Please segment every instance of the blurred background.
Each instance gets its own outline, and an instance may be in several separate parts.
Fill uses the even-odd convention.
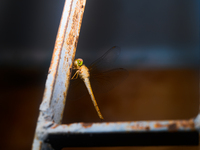
[[[88,65],[105,53],[110,48],[116,45],[121,48],[120,56],[114,64],[114,68],[124,67],[128,72],[128,77],[123,80],[123,82],[108,92],[103,94],[97,94],[96,97],[101,111],[106,121],[157,120],[182,119],[187,119],[195,117],[198,113],[199,87],[199,4],[198,0],[167,0],[163,1],[157,0],[87,0],[86,6],[81,29],[76,56],[83,58],[86,65]],[[64,0],[57,1],[55,0],[48,1],[30,0],[28,1],[0,0],[0,84],[0,110],[3,117],[1,123],[2,132],[0,149],[5,149],[26,150],[31,149],[33,137],[39,111],[39,106],[41,102],[48,70],[50,63],[56,36],[64,4]],[[84,122],[99,122],[99,119],[91,102],[90,97],[87,95],[80,99],[73,101],[67,100],[63,123]],[[104,149],[163,150],[197,150],[199,146],[192,146],[186,147],[182,146],[174,147],[142,147],[104,148]],[[70,149],[87,149],[85,148],[67,148]],[[103,148],[88,148],[91,149],[101,149]]]

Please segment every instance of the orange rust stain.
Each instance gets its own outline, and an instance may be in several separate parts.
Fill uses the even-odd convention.
[[[138,130],[144,130],[145,128],[145,130],[150,128],[147,126],[141,126],[138,124],[134,125],[133,126],[132,124],[131,129]]]
[[[110,125],[111,124],[107,122],[106,125]]]
[[[190,128],[194,129],[195,127],[193,120],[192,119],[187,121],[185,120],[181,122],[181,126],[183,126],[185,128]]]
[[[77,36],[75,42],[74,46],[77,47],[79,36]]]
[[[159,123],[157,123],[153,126],[156,128],[161,128],[166,126]]]
[[[83,2],[82,0],[79,4],[79,1],[77,1],[76,6],[74,13],[72,17],[72,21],[70,33],[69,32],[68,38],[66,42],[67,45],[71,47],[71,45],[72,47],[75,41],[75,46],[77,46],[78,41],[77,39],[79,38],[75,37],[79,35],[78,32],[80,31],[80,27],[82,22],[83,11],[82,10],[84,6],[80,3],[84,3]]]
[[[63,92],[64,99],[66,96],[66,92]]]
[[[92,123],[81,123],[84,128],[88,128],[92,126]]]
[[[39,149],[42,149],[42,141],[39,141],[40,144]]]
[[[66,100],[66,96],[63,101],[63,105],[65,105]],[[63,113],[63,112],[62,111],[62,113]]]
[[[77,25],[78,23],[78,18],[77,20],[78,16],[77,17],[78,13],[77,10],[77,5],[74,12],[74,13],[72,17],[72,23],[70,32],[68,36],[68,38],[66,42],[68,42],[66,44],[70,46],[73,45],[76,34]]]
[[[60,125],[56,124],[55,125],[50,128],[53,129],[54,129]]]
[[[69,37],[67,41],[67,45],[72,45],[74,40],[73,30],[72,28],[69,34]]]
[[[62,120],[64,111],[62,111],[60,117],[59,123],[62,123]],[[64,100],[63,105],[65,105],[65,101]]]

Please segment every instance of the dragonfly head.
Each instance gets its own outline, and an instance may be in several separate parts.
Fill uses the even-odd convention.
[[[74,67],[75,69],[79,69],[83,64],[83,59],[79,58],[77,59],[75,59],[74,62]]]

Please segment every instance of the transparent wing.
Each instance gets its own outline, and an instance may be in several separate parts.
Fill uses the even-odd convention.
[[[107,70],[109,70],[112,66],[117,58],[120,54],[121,50],[118,46],[115,46],[111,48],[99,58],[95,61],[88,67],[90,71],[90,73],[93,72],[97,71],[100,72]]]
[[[95,73],[91,74],[90,80],[91,84],[94,94],[97,93],[105,93],[109,91],[119,84],[125,79],[126,79],[128,75],[128,71],[122,68],[117,68],[119,69],[115,69],[103,72],[97,74]]]

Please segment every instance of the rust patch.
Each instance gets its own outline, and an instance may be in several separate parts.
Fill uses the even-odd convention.
[[[195,127],[193,119],[189,119],[191,120],[185,121],[185,120],[181,122],[181,125],[185,128],[189,128],[194,129]]]
[[[145,127],[146,130],[150,130],[150,127],[148,126]]]
[[[65,99],[66,97],[66,92],[63,92],[63,95]]]
[[[104,123],[107,125],[110,125],[110,123],[108,122]]]
[[[40,143],[39,146],[39,150],[42,150],[42,141],[38,142]]]
[[[66,42],[67,45],[69,46],[73,45],[75,39],[77,27],[78,27],[78,23],[79,19],[78,21],[79,11],[79,7],[78,9],[77,5],[76,3],[76,7],[73,15],[72,18],[71,30],[70,30],[67,41]]]
[[[94,124],[90,123],[81,123],[84,128],[88,128],[92,126]]]
[[[161,128],[166,126],[159,123],[157,123],[153,126],[156,128]]]
[[[176,123],[171,123],[173,124],[169,124],[168,127],[169,131],[177,131],[178,129],[178,127]]]
[[[52,126],[51,129],[54,129],[58,127],[60,125],[56,124]]]
[[[84,6],[83,4],[86,2],[82,1],[77,1],[76,6],[74,12],[70,18],[72,19],[72,22],[70,31],[68,35],[68,37],[66,43],[68,47],[69,45],[71,50],[71,46],[75,45],[75,47],[77,46],[79,34],[80,29],[82,21],[82,20],[84,9],[83,10]]]
[[[138,130],[146,130],[148,128],[149,130],[149,127],[147,126],[141,126],[138,124],[134,125],[133,126],[132,124],[131,129]]]
[[[73,31],[73,30],[72,28],[69,34],[69,37],[67,41],[67,45],[72,45],[74,40]]]
[[[77,47],[79,36],[77,36],[75,42],[74,46]]]

